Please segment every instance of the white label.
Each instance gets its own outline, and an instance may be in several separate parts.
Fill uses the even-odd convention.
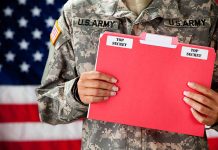
[[[188,47],[184,46],[182,47],[181,56],[191,58],[206,60],[208,59],[208,50],[195,48],[191,47]]]
[[[108,36],[107,39],[106,45],[110,46],[119,47],[132,49],[133,41],[133,39],[120,37],[112,36]]]

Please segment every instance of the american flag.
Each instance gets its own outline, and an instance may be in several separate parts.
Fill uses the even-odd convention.
[[[78,121],[71,124],[65,125],[52,126],[47,124],[43,124],[39,120],[36,97],[34,91],[36,87],[40,85],[40,82],[48,54],[49,36],[56,19],[60,16],[61,9],[66,0],[2,0],[0,3],[0,150],[27,150],[31,149],[50,150],[60,149],[65,150],[79,150],[81,142],[81,121]]]
[[[58,149],[65,150],[79,150],[81,143],[81,120],[67,125],[61,125],[53,126],[39,122],[36,98],[34,92],[35,88],[39,86],[42,75],[47,58],[49,41],[49,36],[56,19],[60,16],[61,9],[66,0],[2,0],[0,3],[0,150],[30,150],[28,149],[37,150],[54,150]],[[208,132],[209,138],[210,150],[218,150],[218,135],[215,131],[211,130]]]

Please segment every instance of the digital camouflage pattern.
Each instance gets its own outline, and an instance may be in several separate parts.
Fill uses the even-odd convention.
[[[86,118],[88,107],[79,103],[73,98],[72,91],[72,86],[77,76],[84,72],[94,70],[99,35],[105,31],[109,31],[135,35],[139,35],[143,32],[154,33],[179,37],[180,42],[195,44],[206,46],[217,46],[218,36],[218,22],[217,18],[218,14],[218,7],[213,0],[153,0],[148,7],[143,10],[138,17],[126,7],[125,0],[69,0],[65,5],[61,16],[58,21],[60,28],[63,30],[54,46],[51,45],[49,56],[42,80],[41,86],[36,90],[37,92],[40,116],[42,121],[52,124],[62,124],[69,123],[80,118]],[[175,149],[207,149],[207,144],[206,137],[202,138],[174,133],[124,125],[92,120],[84,119],[83,126],[82,149],[89,150],[116,150]],[[218,57],[217,59],[214,71],[213,84],[213,88],[218,91]]]

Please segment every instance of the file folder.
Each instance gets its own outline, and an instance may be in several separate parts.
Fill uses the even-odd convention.
[[[118,79],[117,85],[120,89],[115,97],[111,97],[107,100],[99,103],[93,103],[89,105],[88,118],[92,119],[141,127],[185,134],[197,136],[204,136],[204,125],[198,122],[193,116],[188,105],[183,100],[183,91],[194,91],[187,86],[188,81],[196,82],[207,87],[211,86],[212,77],[215,59],[215,52],[213,48],[182,43],[179,43],[177,37],[172,37],[147,33],[143,33],[139,36],[128,35],[117,33],[106,32],[99,38],[99,46],[96,63],[96,70],[105,73],[112,75]]]

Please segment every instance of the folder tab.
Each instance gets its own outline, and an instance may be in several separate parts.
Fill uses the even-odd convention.
[[[177,37],[173,37],[161,35],[146,33],[145,32],[141,34],[141,38],[140,43],[143,44],[157,46],[172,48],[176,48],[176,47],[178,43],[178,39]]]

